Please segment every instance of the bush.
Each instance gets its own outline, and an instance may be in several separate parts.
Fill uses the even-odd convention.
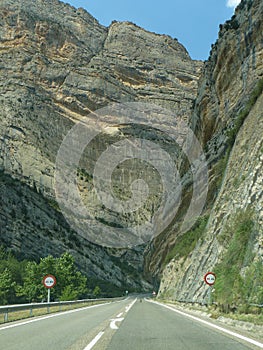
[[[225,230],[222,235],[218,237],[219,242],[227,248],[224,254],[223,254],[221,262],[216,265],[214,271],[217,277],[215,285],[215,290],[214,297],[220,306],[222,311],[229,312],[233,307],[237,308],[240,306],[247,304],[247,300],[249,299],[249,291],[251,287],[249,280],[252,276],[248,273],[241,275],[242,269],[251,264],[254,257],[249,243],[253,236],[254,225],[253,218],[253,212],[248,209],[247,210],[238,212],[230,225]]]
[[[170,260],[174,258],[178,260],[182,257],[187,257],[194,249],[198,241],[203,235],[205,231],[206,225],[208,220],[208,216],[203,216],[198,219],[192,230],[189,231],[178,237],[177,238],[174,246],[171,251],[167,254],[165,261],[165,264],[168,264]]]

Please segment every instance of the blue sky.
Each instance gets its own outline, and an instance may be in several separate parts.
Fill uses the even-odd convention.
[[[108,26],[112,20],[125,21],[130,21],[150,31],[162,34],[168,34],[174,38],[177,38],[186,48],[193,59],[200,59],[204,60],[208,58],[211,45],[217,40],[219,24],[223,23],[233,15],[235,7],[241,0],[166,0],[159,1],[141,0],[64,0],[76,7],[83,7],[97,19],[103,25]]]

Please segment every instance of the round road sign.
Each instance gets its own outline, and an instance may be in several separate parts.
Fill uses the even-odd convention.
[[[204,280],[206,283],[207,284],[211,286],[215,283],[216,277],[216,276],[213,272],[209,272],[205,274],[204,279]]]
[[[52,275],[49,274],[49,275],[44,276],[43,281],[42,281],[46,289],[47,288],[49,289],[55,286],[56,284],[56,278]]]

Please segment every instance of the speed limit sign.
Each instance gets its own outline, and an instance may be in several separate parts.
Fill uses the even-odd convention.
[[[204,279],[205,283],[209,285],[210,286],[214,285],[216,279],[216,275],[212,272],[207,272],[204,277]]]
[[[55,286],[56,284],[56,278],[52,275],[49,274],[49,275],[44,276],[43,281],[42,281],[45,287],[45,288],[49,289]]]

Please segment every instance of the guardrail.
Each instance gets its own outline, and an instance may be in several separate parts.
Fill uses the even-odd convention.
[[[61,311],[63,306],[82,304],[88,304],[98,302],[108,302],[122,300],[126,297],[119,297],[117,298],[111,298],[91,299],[87,299],[72,301],[66,301],[56,302],[44,303],[46,302],[40,303],[33,303],[12,305],[0,306],[0,314],[4,314],[4,322],[8,322],[9,318],[9,314],[12,312],[23,311],[29,311],[29,317],[33,317],[33,311],[37,309],[47,309],[47,313],[49,313],[51,307],[56,307],[56,306],[60,309],[57,311]]]

